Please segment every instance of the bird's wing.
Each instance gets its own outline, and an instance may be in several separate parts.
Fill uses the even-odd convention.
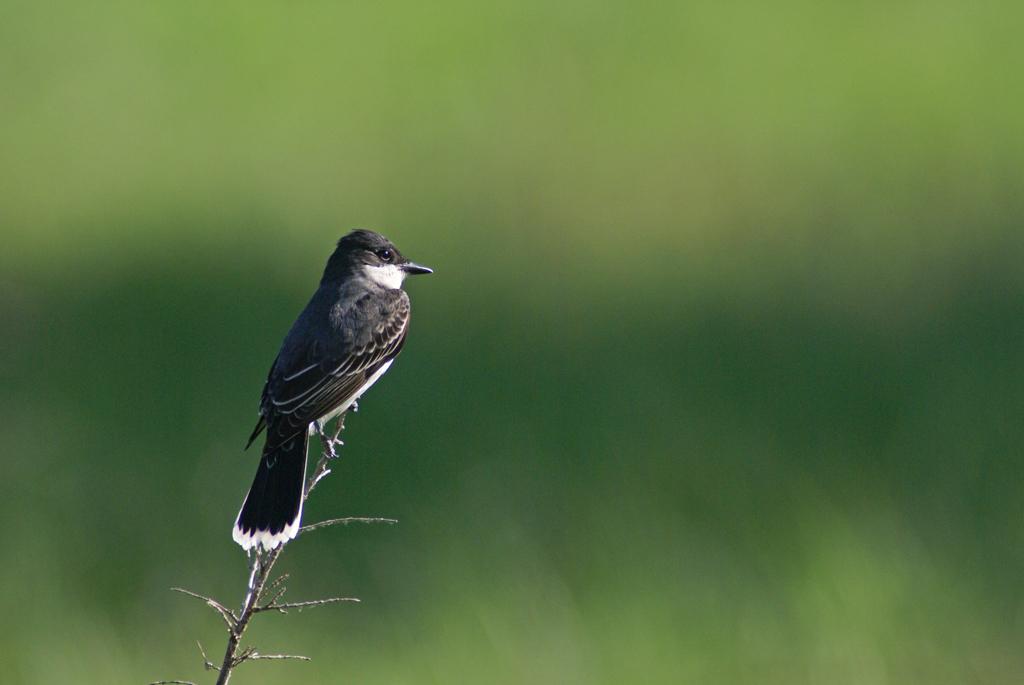
[[[398,354],[404,341],[409,322],[410,310],[408,295],[402,290],[390,290],[383,293],[369,293],[358,299],[346,311],[331,311],[330,317],[344,317],[344,326],[331,326],[332,334],[326,342],[317,337],[307,342],[301,353],[295,354],[285,363],[280,355],[272,368],[265,387],[261,411],[261,420],[271,424],[275,434],[267,439],[284,439],[307,428],[310,422],[327,414],[353,397],[375,371]],[[254,436],[261,429],[258,423]]]

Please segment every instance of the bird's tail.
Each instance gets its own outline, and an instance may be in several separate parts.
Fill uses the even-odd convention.
[[[306,430],[280,443],[271,446],[269,439],[264,451],[255,478],[236,519],[233,531],[233,539],[247,551],[258,544],[268,551],[297,536],[301,518],[308,437]]]

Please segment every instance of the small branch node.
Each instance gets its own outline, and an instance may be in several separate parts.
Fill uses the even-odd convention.
[[[221,669],[212,663],[207,656],[200,642],[199,643],[198,639],[196,643],[204,662],[204,669],[209,670],[220,672]]]

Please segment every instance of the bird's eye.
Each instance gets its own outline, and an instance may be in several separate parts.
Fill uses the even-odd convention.
[[[393,255],[390,249],[383,249],[379,251],[378,250],[377,254],[380,259],[385,262],[391,262]]]

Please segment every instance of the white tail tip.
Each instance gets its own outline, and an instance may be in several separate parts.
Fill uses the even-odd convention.
[[[301,510],[300,515],[280,532],[272,533],[266,530],[244,531],[236,521],[232,535],[234,541],[247,551],[259,545],[265,550],[269,551],[296,537],[300,526]]]

